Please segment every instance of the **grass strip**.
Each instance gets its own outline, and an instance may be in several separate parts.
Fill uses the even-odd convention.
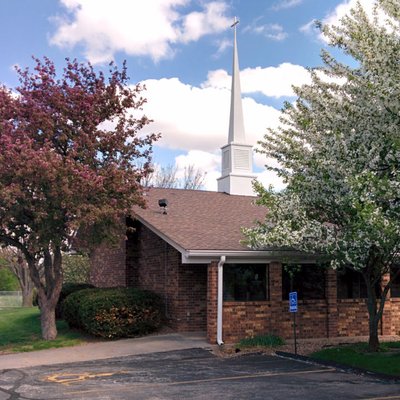
[[[44,349],[64,347],[76,345],[85,342],[88,338],[84,335],[76,331],[70,330],[67,324],[61,320],[57,321],[58,336],[55,340],[49,341],[41,339],[40,312],[38,308],[12,308],[0,310],[0,352],[25,352]]]
[[[389,342],[381,344],[379,352],[373,353],[369,352],[367,343],[360,343],[321,350],[310,355],[313,358],[328,361],[332,361],[352,367],[360,368],[375,372],[396,376],[400,376],[400,342]]]

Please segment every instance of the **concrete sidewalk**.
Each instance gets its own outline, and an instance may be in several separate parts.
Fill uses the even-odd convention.
[[[173,334],[157,335],[131,339],[125,339],[108,342],[87,343],[78,346],[44,350],[31,352],[0,355],[0,370],[67,363],[96,360],[133,355],[146,354],[156,352],[162,352],[195,348],[213,348],[206,340],[205,334],[199,333],[183,333],[185,334],[171,333]]]

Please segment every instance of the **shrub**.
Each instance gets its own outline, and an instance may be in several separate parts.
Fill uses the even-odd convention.
[[[161,298],[157,295],[149,291],[130,288],[111,288],[107,289],[86,289],[72,294],[64,301],[63,310],[63,314],[65,319],[71,327],[81,329],[90,334],[104,338],[110,338],[133,337],[143,335],[151,332],[160,327],[162,319],[162,305]]]
[[[84,283],[65,283],[62,288],[58,302],[55,310],[56,316],[59,319],[63,317],[63,303],[66,298],[66,297],[75,292],[79,291],[83,289],[92,288],[94,288],[94,286],[90,284]]]

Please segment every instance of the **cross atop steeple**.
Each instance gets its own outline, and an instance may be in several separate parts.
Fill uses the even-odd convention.
[[[255,177],[252,171],[252,146],[246,144],[241,95],[240,74],[238,58],[236,35],[237,27],[239,20],[235,17],[231,26],[234,30],[233,62],[232,71],[232,76],[231,97],[229,127],[228,140],[228,144],[222,147],[222,175],[218,180],[218,191],[231,194],[254,195],[252,187],[252,181]]]
[[[232,29],[234,27],[235,29],[234,30],[236,33],[236,26],[239,22],[239,21],[235,15],[234,20],[234,21],[232,25],[231,26]]]

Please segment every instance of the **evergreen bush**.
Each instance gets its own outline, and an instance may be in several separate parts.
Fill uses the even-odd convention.
[[[57,305],[55,311],[57,320],[58,319],[63,318],[63,303],[66,298],[66,297],[75,292],[85,289],[90,288],[94,288],[94,286],[90,284],[86,283],[65,283],[62,288]]]
[[[92,335],[104,338],[112,338],[133,337],[143,335],[154,331],[161,326],[162,318],[162,302],[160,297],[152,292],[148,291],[131,288],[114,288],[100,289],[86,289],[73,293],[66,298],[63,304],[63,316],[70,326],[76,328],[80,329]]]

